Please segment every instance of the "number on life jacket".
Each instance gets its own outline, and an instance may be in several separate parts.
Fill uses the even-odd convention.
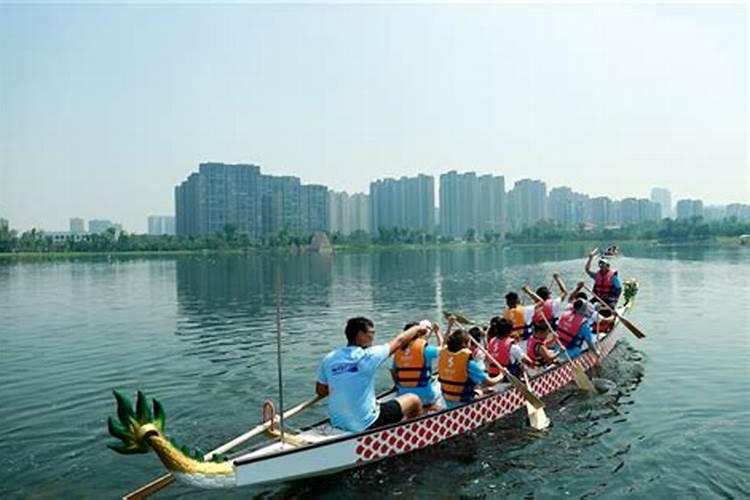
[[[426,339],[415,339],[404,349],[398,349],[395,354],[394,358],[397,381],[398,385],[402,387],[425,387],[429,384],[432,375],[431,366],[425,366],[424,350],[427,344]]]
[[[455,353],[444,347],[441,349],[438,360],[439,382],[440,382],[443,394],[446,400],[461,402],[471,401],[473,398],[473,393],[475,385],[469,377],[469,362],[471,358],[471,352],[467,347]]]
[[[510,360],[510,351],[511,347],[514,343],[514,340],[510,337],[501,338],[495,337],[488,341],[488,350],[492,357],[506,368],[510,369],[511,365]],[[494,377],[500,374],[500,370],[494,363],[490,362],[487,369],[490,376]]]

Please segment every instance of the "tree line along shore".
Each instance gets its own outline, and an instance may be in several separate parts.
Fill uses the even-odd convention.
[[[295,234],[285,231],[255,240],[237,231],[236,227],[228,225],[219,233],[195,236],[156,236],[132,234],[111,229],[101,234],[91,234],[81,239],[56,240],[35,229],[18,234],[5,227],[0,227],[0,256],[95,254],[125,253],[132,254],[216,252],[238,253],[276,249],[307,250],[315,238],[319,241],[314,250],[320,249],[321,239],[324,249],[374,249],[398,246],[431,247],[502,245],[549,245],[580,242],[649,242],[659,244],[700,243],[738,243],[740,236],[750,234],[750,221],[742,221],[735,218],[707,222],[698,216],[690,219],[666,220],[619,227],[591,228],[584,226],[566,226],[544,222],[515,231],[505,232],[486,232],[480,237],[470,228],[461,240],[450,239],[422,231],[397,228],[381,228],[374,234],[358,230],[346,236],[339,233],[324,233],[324,237],[307,234]]]

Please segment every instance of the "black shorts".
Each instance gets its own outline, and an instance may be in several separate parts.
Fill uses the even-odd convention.
[[[400,405],[397,400],[394,399],[380,404],[380,412],[379,416],[367,429],[371,429],[399,422],[403,419],[403,413]]]

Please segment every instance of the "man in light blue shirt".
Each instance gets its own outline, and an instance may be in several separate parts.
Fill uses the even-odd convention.
[[[430,328],[429,322],[423,322],[412,327],[398,335],[387,343],[373,346],[375,331],[373,322],[367,318],[357,317],[348,320],[345,331],[348,346],[339,348],[327,354],[321,363],[315,392],[322,397],[329,395],[328,411],[332,425],[353,432],[357,432],[398,422],[405,418],[414,418],[422,412],[422,405],[419,397],[413,394],[404,394],[382,404],[377,402],[374,387],[376,371],[396,350],[407,344],[417,337],[428,332]]]

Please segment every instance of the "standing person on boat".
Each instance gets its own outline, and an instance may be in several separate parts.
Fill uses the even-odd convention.
[[[549,321],[553,328],[556,328],[557,321],[563,308],[562,304],[567,295],[567,289],[559,274],[555,273],[553,277],[559,288],[561,293],[559,298],[553,298],[549,289],[545,286],[539,287],[534,294],[526,285],[521,289],[535,301],[535,311],[532,319],[532,323],[543,323],[543,317]]]
[[[581,299],[577,299],[573,304],[573,307],[566,310],[560,318],[558,325],[557,333],[562,343],[567,350],[570,357],[574,358],[582,353],[584,341],[590,348],[595,349],[595,341],[587,314],[587,307],[585,301]]]
[[[404,394],[381,404],[376,399],[374,389],[376,371],[393,353],[419,336],[427,333],[430,328],[429,322],[422,322],[401,333],[386,343],[373,346],[375,331],[374,324],[370,319],[363,317],[355,317],[348,320],[345,330],[347,345],[330,352],[321,362],[315,393],[322,397],[329,395],[328,410],[332,425],[352,432],[356,432],[398,422],[405,418],[411,418],[419,415],[422,410],[422,403],[416,394]]]
[[[548,329],[546,323],[534,323],[534,333],[527,342],[526,355],[523,362],[530,368],[532,374],[536,371],[543,369],[557,362],[557,357],[562,354],[562,350],[556,351],[550,348],[556,336]],[[555,337],[549,338],[550,332]]]
[[[532,320],[535,309],[533,305],[527,306],[523,306],[520,302],[519,295],[515,292],[510,292],[505,295],[506,303],[506,308],[502,316],[513,323],[513,336],[517,338],[527,339],[531,334],[531,328]]]
[[[469,346],[469,335],[464,329],[459,329],[452,332],[446,341],[446,345],[441,349],[438,360],[439,380],[447,408],[451,408],[473,400],[475,396],[475,389],[479,387],[488,387],[502,382],[504,376],[489,377],[472,358]]]
[[[610,307],[615,308],[618,300],[622,291],[622,286],[617,269],[611,267],[610,262],[602,256],[598,262],[599,270],[595,274],[591,269],[591,265],[599,250],[595,249],[589,253],[585,268],[586,273],[594,280],[593,290],[595,294],[604,300]]]
[[[391,372],[399,396],[405,394],[416,394],[420,399],[425,410],[442,408],[443,404],[439,383],[433,377],[432,364],[438,358],[442,341],[440,333],[436,331],[438,346],[428,345],[429,336],[416,338],[395,352]],[[419,324],[414,322],[405,324],[404,332]]]
[[[495,316],[490,321],[490,327],[488,333],[487,349],[491,356],[506,368],[509,372],[517,377],[521,376],[522,363],[525,357],[524,349],[511,336],[513,325],[509,320]],[[501,371],[494,363],[490,363],[486,370],[491,378],[500,375]]]

